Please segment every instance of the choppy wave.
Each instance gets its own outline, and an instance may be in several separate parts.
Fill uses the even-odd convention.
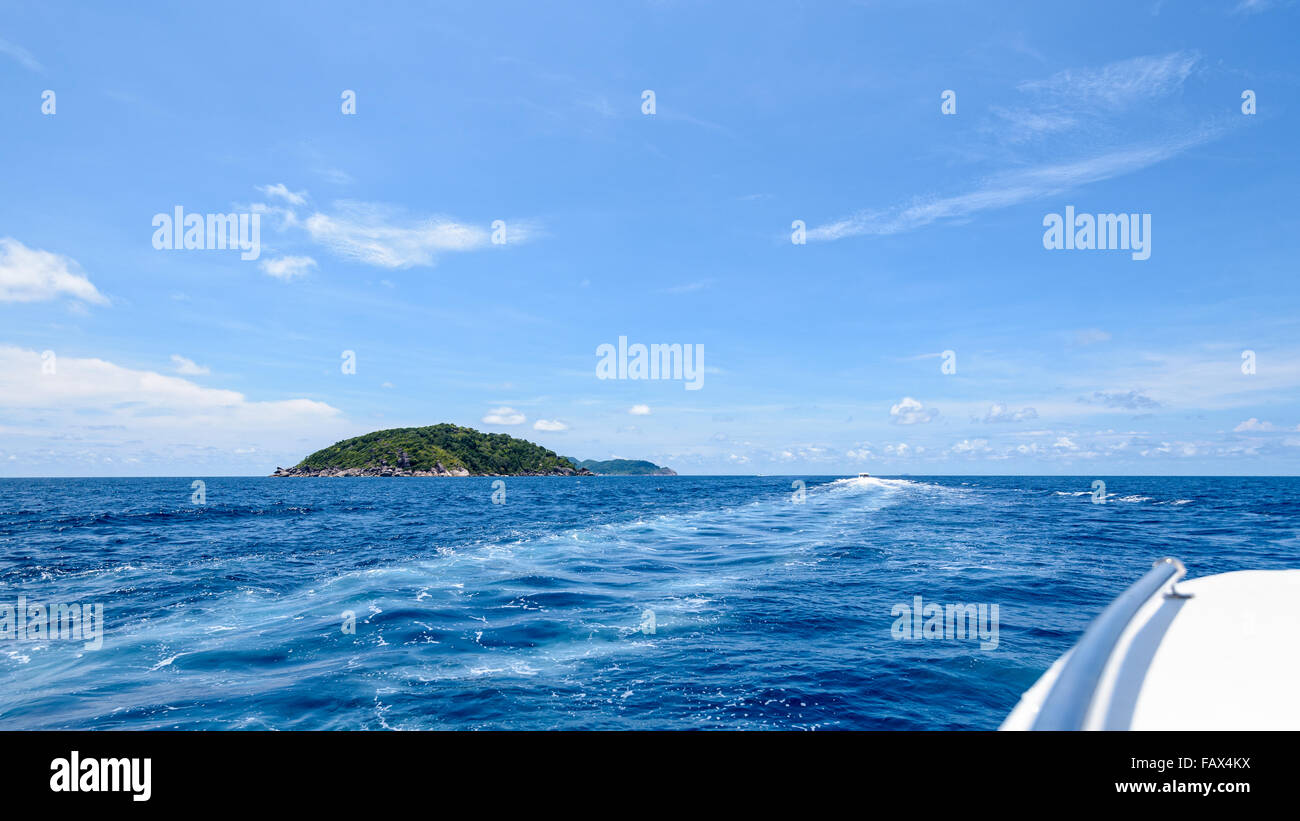
[[[812,478],[788,477],[647,477],[626,479],[510,479],[505,505],[493,505],[490,480],[209,480],[207,506],[190,505],[189,480],[0,480],[0,601],[103,602],[109,629],[100,651],[69,641],[13,642],[0,649],[0,719],[10,728],[393,728],[990,728],[1106,602],[1144,570],[1154,556],[1174,553],[1198,573],[1296,564],[1300,536],[1294,526],[1300,490],[1294,480],[1116,479],[1104,506],[1078,502],[1091,494],[1086,478]],[[1003,621],[998,649],[987,653],[974,644],[895,641],[891,608],[920,594],[928,601],[998,603]]]

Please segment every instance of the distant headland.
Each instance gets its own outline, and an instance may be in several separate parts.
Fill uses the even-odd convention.
[[[564,457],[578,469],[585,469],[596,475],[641,475],[674,476],[678,474],[670,468],[659,466],[651,462],[642,460],[614,459],[602,461],[592,460],[579,461],[570,457]]]
[[[658,475],[677,475],[670,469],[640,460],[579,461],[561,456],[539,445],[504,434],[488,434],[470,428],[445,423],[431,426],[382,430],[342,441],[311,454],[292,468],[277,467],[273,477],[401,477]]]

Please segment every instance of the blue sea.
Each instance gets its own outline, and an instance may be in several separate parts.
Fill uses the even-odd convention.
[[[0,479],[0,604],[102,603],[106,626],[100,650],[74,640],[0,639],[0,729],[637,729],[928,730],[996,728],[1021,695],[1110,600],[1164,555],[1183,559],[1191,577],[1240,569],[1300,567],[1300,478],[1107,478],[1105,503],[1093,502],[1092,477],[680,477],[507,478],[495,504],[493,479],[318,479],[206,478],[206,504],[193,504],[192,479]],[[893,609],[918,597],[927,603],[998,605],[998,646],[984,650],[976,639],[895,639]]]

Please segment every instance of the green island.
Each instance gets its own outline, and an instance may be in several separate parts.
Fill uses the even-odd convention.
[[[669,468],[659,466],[651,462],[643,460],[617,459],[600,461],[594,460],[577,460],[570,457],[565,457],[571,462],[575,468],[588,470],[592,473],[598,475],[641,475],[676,476],[676,472]]]
[[[383,430],[344,440],[311,454],[292,468],[277,467],[273,477],[420,477],[443,476],[587,476],[605,473],[631,475],[635,466],[641,466],[639,475],[677,475],[672,471],[647,462],[623,460],[577,462],[536,444],[504,434],[490,434],[444,422],[438,425]],[[609,468],[598,471],[590,465]]]

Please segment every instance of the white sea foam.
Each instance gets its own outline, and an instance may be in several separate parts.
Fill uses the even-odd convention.
[[[182,656],[188,654],[185,652],[181,652],[167,658],[159,662],[150,668],[150,672],[156,671],[164,667],[171,666],[173,662]]]
[[[850,477],[836,480],[826,484],[830,487],[869,488],[898,489],[909,487],[934,487],[925,483],[903,479],[889,479],[874,477]]]

